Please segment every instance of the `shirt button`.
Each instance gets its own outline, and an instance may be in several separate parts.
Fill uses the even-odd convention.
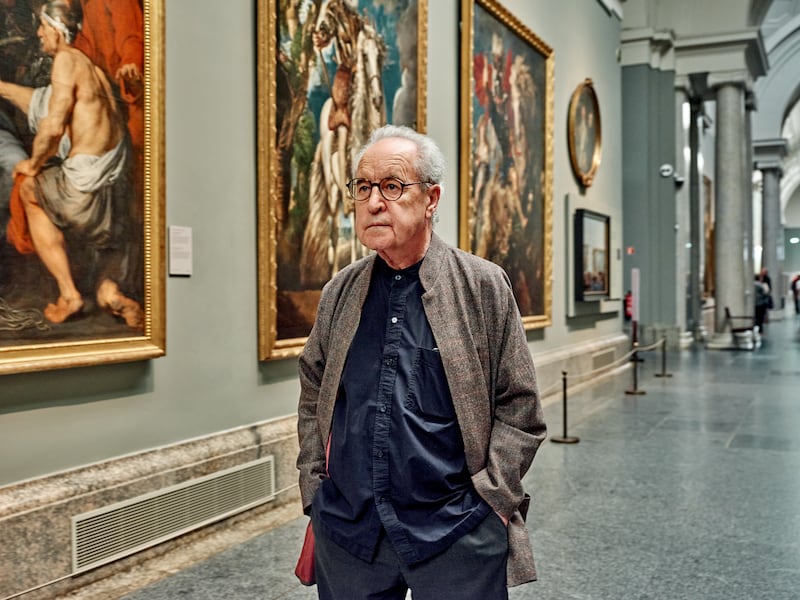
[[[383,458],[383,453],[382,451],[378,451],[377,455],[379,459],[380,458]]]
[[[398,322],[398,318],[396,317],[392,317],[391,320],[392,323],[395,324]]]
[[[399,280],[398,281],[402,279],[402,276],[398,274],[396,275],[395,276],[395,280]]]
[[[386,411],[386,406],[381,404],[379,408],[380,412],[385,413]]]

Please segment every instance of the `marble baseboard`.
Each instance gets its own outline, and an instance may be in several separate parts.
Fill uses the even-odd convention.
[[[248,513],[270,512],[288,504],[297,504],[299,499],[295,463],[298,450],[295,415],[211,435],[0,488],[0,600],[19,598],[26,600],[61,597],[66,593],[123,569],[129,569],[148,555],[167,552],[172,545],[185,543],[187,535],[76,577],[72,575],[71,517],[80,514],[271,455],[275,458],[276,499]],[[213,525],[188,535],[196,537],[207,535]]]
[[[629,362],[617,364],[622,357],[631,350],[630,338],[624,334],[619,334],[570,346],[554,351],[534,354],[534,358],[540,394],[544,402],[557,401],[561,396],[563,386],[562,379],[562,372],[566,371],[568,375],[568,385],[570,389],[578,389],[616,375],[620,370],[629,368]]]

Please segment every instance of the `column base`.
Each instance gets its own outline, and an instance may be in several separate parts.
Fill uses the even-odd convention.
[[[679,334],[678,339],[678,345],[681,350],[685,350],[690,348],[694,341],[694,337],[691,331],[684,331]]]
[[[706,348],[714,350],[746,350],[751,351],[760,346],[761,342],[760,335],[754,330],[749,330],[735,333],[727,332],[714,333],[711,337],[707,339]]]

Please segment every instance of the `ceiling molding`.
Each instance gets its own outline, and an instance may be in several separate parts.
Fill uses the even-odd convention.
[[[616,16],[621,22],[623,19],[622,0],[598,0],[598,1],[608,13],[608,14]]]
[[[751,83],[768,72],[769,61],[759,29],[749,28],[740,31],[689,37],[678,37],[674,40],[676,73],[686,74],[707,72],[723,76],[728,73],[737,73],[744,72]]]
[[[633,29],[623,29],[620,34],[621,46],[621,57],[620,62],[623,67],[636,65],[647,64],[653,69],[668,70],[674,70],[675,66],[673,50],[674,39],[672,33],[668,31],[657,31],[650,27]]]

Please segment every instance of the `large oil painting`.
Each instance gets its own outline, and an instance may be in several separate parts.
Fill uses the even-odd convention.
[[[298,355],[313,324],[322,287],[335,273],[367,253],[353,234],[353,203],[345,188],[352,175],[354,158],[373,130],[387,123],[402,124],[424,131],[425,119],[427,0],[258,0],[259,183],[259,355],[262,360]]]
[[[5,0],[0,3],[0,374],[153,358],[164,354],[163,195],[163,0]]]
[[[459,223],[460,247],[503,267],[509,276],[525,326],[529,329],[544,327],[551,323],[552,224],[553,53],[551,48],[500,4],[492,0],[462,0],[461,85],[461,193]]]

